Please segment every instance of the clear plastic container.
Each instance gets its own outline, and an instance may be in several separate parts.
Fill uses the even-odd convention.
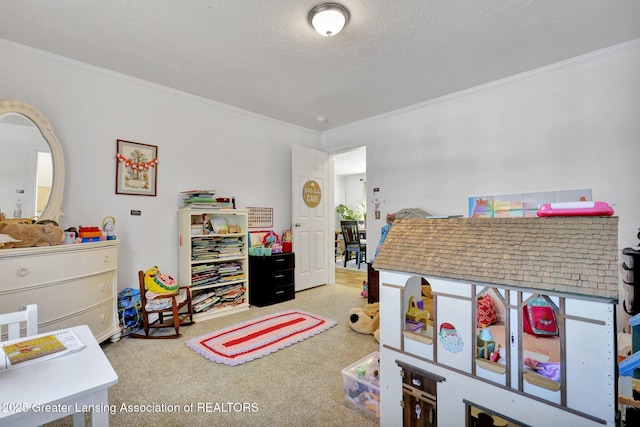
[[[380,409],[380,393],[379,352],[374,352],[361,360],[342,370],[344,384],[345,398],[347,402],[361,409],[366,413],[379,417]]]

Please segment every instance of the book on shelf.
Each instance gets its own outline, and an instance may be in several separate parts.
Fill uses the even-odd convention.
[[[240,285],[236,286],[234,285],[233,289],[225,291],[222,295],[218,295],[218,290],[204,293],[197,296],[197,302],[193,301],[193,310],[197,313],[220,308],[227,306],[242,304],[244,302],[246,293],[246,288]]]
[[[207,194],[215,194],[216,192],[216,190],[206,189],[207,190],[199,189],[194,189],[192,190],[186,190],[181,192],[181,194],[202,194],[200,193]]]
[[[27,366],[33,363],[37,363],[80,350],[84,345],[73,331],[69,329],[66,329],[55,332],[30,336],[8,341],[2,344],[0,355],[2,360],[0,360],[0,371],[13,368]]]
[[[221,197],[215,197],[215,190],[189,190],[181,192],[183,196],[183,203],[185,207],[196,208],[221,209],[235,209],[235,198]]]

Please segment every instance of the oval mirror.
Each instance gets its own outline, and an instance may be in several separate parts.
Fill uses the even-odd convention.
[[[12,100],[0,100],[0,144],[3,148],[3,154],[0,158],[0,210],[8,219],[16,217],[58,221],[61,214],[60,209],[62,202],[65,175],[64,160],[61,145],[53,132],[47,119],[35,108],[23,102]]]

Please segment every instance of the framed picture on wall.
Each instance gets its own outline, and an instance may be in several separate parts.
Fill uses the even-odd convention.
[[[149,196],[156,196],[157,190],[157,180],[158,148],[157,146],[122,140],[117,140],[116,167],[116,194],[142,195]]]

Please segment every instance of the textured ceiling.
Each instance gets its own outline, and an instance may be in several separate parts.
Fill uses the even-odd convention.
[[[342,0],[352,17],[344,31],[333,38],[320,37],[307,23],[307,13],[321,0],[64,0],[0,0],[0,38],[12,41],[93,65],[167,86],[304,127],[322,131],[370,117],[640,37],[640,0]],[[328,120],[323,124],[316,119],[324,115]]]

